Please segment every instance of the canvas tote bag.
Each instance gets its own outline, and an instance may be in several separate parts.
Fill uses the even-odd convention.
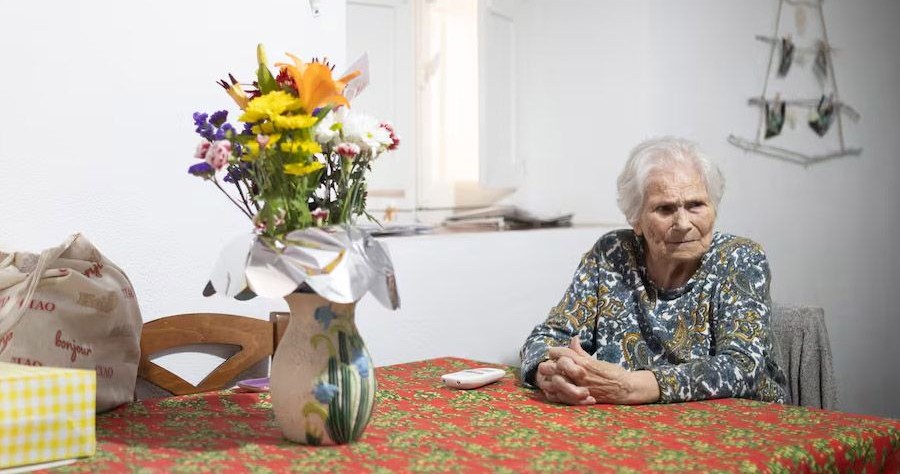
[[[122,271],[105,257],[83,236],[77,234],[70,237],[60,246],[45,250],[40,255],[23,252],[0,253],[0,361],[21,364],[96,370],[97,375],[97,412],[106,411],[133,399],[140,352],[139,348],[142,319],[132,285]]]

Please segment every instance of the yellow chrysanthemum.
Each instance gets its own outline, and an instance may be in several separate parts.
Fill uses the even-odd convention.
[[[258,141],[253,140],[246,143],[245,146],[249,151],[242,156],[241,160],[252,162],[257,160],[260,155],[260,146]],[[272,149],[279,141],[282,134],[277,133],[268,135],[268,141],[264,149]]]
[[[284,165],[284,172],[287,174],[299,176],[304,176],[310,174],[323,168],[325,166],[321,163],[316,161],[308,164],[293,163]]]
[[[268,136],[268,141],[265,148],[268,149],[273,148],[275,144],[277,144],[281,138],[282,134],[280,133],[270,133]]]
[[[254,142],[249,142],[244,145],[248,149],[242,156],[240,160],[250,162],[255,162],[259,158],[260,152],[260,148],[258,143]]]
[[[273,116],[273,124],[280,129],[303,129],[311,127],[316,123],[318,119],[309,115],[301,115],[283,116]]]
[[[287,153],[296,153],[313,154],[320,153],[322,150],[320,145],[314,141],[306,140],[308,141],[300,141],[284,142],[279,144],[280,150]]]
[[[251,129],[252,133],[259,135],[271,135],[275,130],[275,125],[271,122],[264,122],[257,125],[252,126]]]
[[[282,116],[286,112],[299,110],[303,107],[303,103],[291,94],[283,91],[274,91],[251,100],[239,120],[243,122],[257,122],[265,119],[272,120],[276,117]]]

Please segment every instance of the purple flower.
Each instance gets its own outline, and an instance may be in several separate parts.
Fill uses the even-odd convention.
[[[226,123],[215,131],[214,136],[215,140],[223,140],[229,137],[234,134],[234,129],[232,125],[228,123]]]
[[[209,124],[204,125],[206,126],[199,127],[195,130],[198,134],[207,139],[211,141],[216,141],[215,137],[214,128]]]
[[[208,163],[204,162],[189,167],[188,172],[195,176],[207,177],[213,174],[213,169]]]
[[[213,141],[215,140],[214,135],[215,131],[213,126],[207,120],[208,116],[209,115],[205,113],[195,112],[193,116],[194,123],[196,126],[195,132],[208,140]]]
[[[242,162],[237,164],[229,166],[226,174],[224,178],[224,181],[231,183],[238,181],[244,178],[250,178],[249,168],[249,164],[245,162]]]
[[[222,110],[213,113],[209,118],[210,123],[217,127],[221,127],[226,122],[228,113],[226,110]]]

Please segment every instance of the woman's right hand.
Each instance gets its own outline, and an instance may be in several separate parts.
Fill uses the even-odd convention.
[[[566,363],[571,363],[571,360],[567,359],[565,361],[549,360],[543,362],[539,364],[535,378],[536,385],[541,389],[548,401],[573,405],[586,405],[595,404],[596,400],[590,394],[588,388],[576,385],[565,375],[566,367],[564,367]]]

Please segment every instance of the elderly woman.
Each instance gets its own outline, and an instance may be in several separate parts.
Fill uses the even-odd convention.
[[[769,325],[769,266],[761,246],[747,239],[712,231],[725,184],[719,171],[692,142],[674,138],[648,140],[635,148],[618,180],[618,204],[633,229],[614,231],[603,236],[583,258],[570,285],[559,304],[551,310],[545,322],[535,327],[521,351],[524,383],[538,387],[550,401],[576,405],[600,403],[627,404],[688,401],[728,397],[739,397],[784,403],[786,379],[773,358]]]

